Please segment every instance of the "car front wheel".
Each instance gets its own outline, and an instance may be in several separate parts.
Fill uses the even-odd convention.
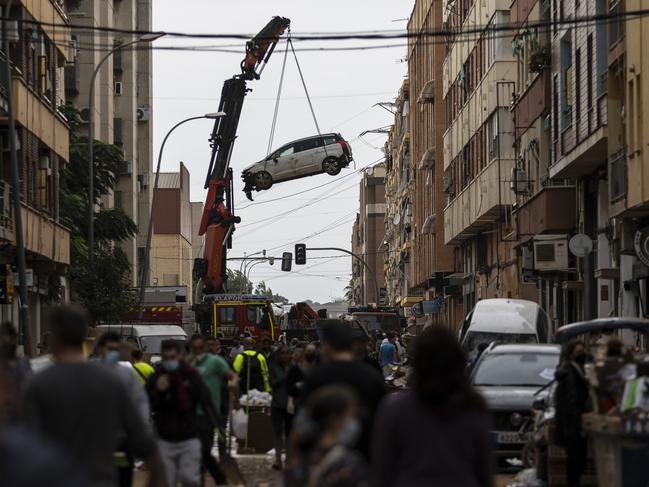
[[[273,184],[273,179],[269,172],[265,171],[262,171],[255,173],[254,178],[255,185],[258,189],[263,190],[270,189]]]
[[[337,175],[341,172],[342,168],[341,164],[340,164],[339,160],[334,157],[328,157],[322,162],[322,167],[323,171],[329,175],[333,176]]]

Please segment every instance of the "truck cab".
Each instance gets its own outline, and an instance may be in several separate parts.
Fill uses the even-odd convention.
[[[256,295],[228,294],[205,295],[201,304],[194,305],[194,309],[199,328],[202,335],[216,337],[227,343],[233,339],[242,335],[258,339],[268,334],[274,341],[279,335],[279,328],[275,320],[272,305],[266,296]]]

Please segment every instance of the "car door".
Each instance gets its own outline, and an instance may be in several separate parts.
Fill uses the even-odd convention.
[[[316,168],[322,171],[322,163],[327,157],[331,156],[335,157],[339,157],[339,146],[336,145],[336,140],[334,136],[330,135],[326,135],[321,138],[318,147],[314,154],[314,163]]]
[[[295,165],[295,161],[296,157],[294,144],[287,144],[276,151],[266,163],[266,169],[271,175],[274,181],[280,181],[289,178]]]
[[[295,168],[296,176],[310,175],[316,172],[322,172],[321,165],[322,162],[318,154],[322,147],[322,139],[318,137],[311,138],[302,140],[296,143],[296,147],[298,150],[298,155]]]

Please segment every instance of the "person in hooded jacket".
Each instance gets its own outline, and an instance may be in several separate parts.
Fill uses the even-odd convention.
[[[579,487],[580,479],[586,464],[587,454],[587,441],[581,426],[581,415],[588,411],[589,395],[588,383],[585,377],[584,368],[586,361],[586,354],[583,342],[575,340],[565,345],[562,354],[562,362],[555,375],[557,386],[555,394],[555,419],[556,429],[555,438],[558,445],[565,447],[567,463],[566,474],[567,484],[571,487]]]
[[[218,423],[218,416],[209,391],[197,370],[188,365],[182,357],[180,343],[174,340],[164,340],[161,345],[162,361],[147,381],[146,389],[149,396],[155,429],[159,438],[158,444],[161,452],[169,484],[174,487],[179,483],[185,487],[197,487],[200,483],[201,448],[200,435],[200,427],[198,415],[199,406],[210,421],[213,429]]]

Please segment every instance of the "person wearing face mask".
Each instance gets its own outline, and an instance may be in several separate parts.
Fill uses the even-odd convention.
[[[221,356],[209,353],[206,339],[199,335],[194,335],[191,340],[192,359],[191,364],[199,373],[210,393],[215,410],[220,413],[222,402],[221,394],[223,383],[236,378],[236,374],[232,372],[229,365]],[[203,409],[199,407],[198,416],[198,424],[201,446],[202,467],[208,471],[217,485],[226,483],[225,476],[218,463],[211,453],[214,442],[214,427]],[[219,428],[224,428],[226,423],[219,413],[218,422]]]
[[[358,400],[352,389],[344,386],[325,386],[313,393],[295,419],[284,478],[286,487],[304,486],[309,487],[363,487],[369,485],[369,474],[367,465],[362,455],[355,451],[353,446],[361,434],[362,427],[358,415]]]
[[[181,344],[174,340],[164,340],[161,345],[162,360],[147,381],[146,389],[150,399],[155,429],[159,439],[158,443],[164,463],[169,485],[174,487],[179,483],[184,487],[197,487],[200,483],[201,449],[200,433],[201,427],[198,416],[199,407],[203,411],[212,430],[218,425],[218,416],[209,391],[198,371],[186,363],[181,356]]]
[[[143,422],[148,425],[150,418],[150,410],[148,398],[140,381],[137,371],[126,363],[120,365],[122,343],[120,334],[114,332],[106,332],[99,338],[96,348],[96,353],[100,364],[117,375],[126,387],[133,402],[137,407]],[[135,460],[131,452],[123,442],[115,456],[119,474],[119,487],[130,487],[133,482],[133,469]]]
[[[581,476],[586,464],[587,454],[587,440],[581,426],[581,416],[588,411],[589,395],[588,383],[585,377],[584,368],[587,358],[583,342],[576,340],[567,343],[562,351],[562,361],[555,374],[557,385],[555,396],[555,406],[556,442],[565,448],[567,463],[566,471],[567,485],[574,487],[579,487]]]

